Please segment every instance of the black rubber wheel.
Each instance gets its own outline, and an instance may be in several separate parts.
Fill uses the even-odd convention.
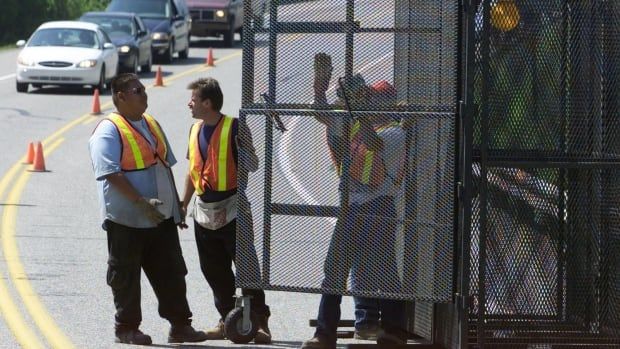
[[[105,73],[105,66],[102,66],[100,73],[100,76],[98,84],[92,86],[93,91],[97,89],[99,89],[99,92],[102,93],[104,92],[106,86]]]
[[[186,50],[179,51],[179,58],[182,59],[187,59],[189,55],[189,40],[187,46],[185,49]]]
[[[229,312],[224,322],[224,330],[226,337],[236,344],[246,344],[253,340],[257,333],[258,329],[258,320],[255,314],[252,311],[250,317],[251,324],[249,329],[245,331],[243,329],[243,308],[236,308]]]
[[[136,56],[134,56],[133,64],[131,73],[138,74],[139,64],[139,58],[136,54]]]
[[[152,55],[150,55],[146,64],[141,66],[141,73],[147,73],[151,72],[152,68]]]
[[[169,45],[168,49],[167,49],[162,58],[163,58],[164,63],[172,63],[173,61],[174,47],[173,42],[170,42]]]

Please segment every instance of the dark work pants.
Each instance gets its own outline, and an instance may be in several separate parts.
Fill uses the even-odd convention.
[[[166,319],[173,325],[191,324],[191,314],[186,297],[186,289],[185,276],[187,272],[180,245],[177,228],[172,218],[161,223],[158,227],[145,229],[139,228],[132,228],[109,221],[105,222],[107,234],[109,256],[108,260],[107,283],[112,289],[116,309],[115,322],[116,331],[138,328],[142,320],[140,300],[141,296],[141,269],[143,269],[153,288],[159,304],[158,310],[161,317]]]
[[[236,252],[236,219],[225,226],[217,230],[210,230],[203,227],[196,223],[194,225],[195,229],[196,241],[200,262],[202,272],[211,288],[214,295],[215,306],[220,315],[221,319],[225,319],[226,315],[235,308],[235,276],[232,268],[232,264],[235,260]],[[251,303],[251,307],[254,312],[261,316],[270,316],[269,308],[265,303],[265,294],[263,290],[246,289],[242,289],[242,294],[252,296]],[[259,273],[258,269],[254,272]],[[253,255],[256,255],[255,250]]]

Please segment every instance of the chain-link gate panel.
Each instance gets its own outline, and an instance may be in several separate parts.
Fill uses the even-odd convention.
[[[470,343],[489,346],[555,344],[620,345],[620,319],[617,314],[620,303],[620,284],[618,280],[618,199],[617,180],[620,168],[620,139],[618,113],[620,74],[620,1],[584,1],[482,0],[477,7],[475,36],[474,121],[473,185],[470,266]]]
[[[453,296],[453,269],[455,178],[458,5],[453,1],[370,1],[334,0],[300,1],[272,1],[262,22],[246,18],[244,31],[243,104],[240,120],[248,124],[259,163],[258,169],[241,178],[240,187],[247,198],[247,213],[239,218],[237,256],[237,286],[290,291],[362,295],[372,297],[450,302]],[[253,2],[245,1],[245,9],[251,8]]]

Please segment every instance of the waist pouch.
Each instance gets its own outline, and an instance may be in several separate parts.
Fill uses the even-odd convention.
[[[236,218],[237,214],[237,194],[234,195],[224,200],[216,202],[203,202],[199,197],[195,197],[194,204],[194,209],[190,212],[189,216],[193,218],[196,223],[209,230],[216,230],[222,228]]]

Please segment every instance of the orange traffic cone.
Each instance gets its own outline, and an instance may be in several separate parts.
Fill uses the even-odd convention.
[[[37,142],[34,159],[33,165],[31,169],[28,171],[35,172],[46,172],[44,159],[43,148],[41,142]]]
[[[214,65],[213,51],[212,48],[209,48],[208,54],[206,62],[207,67],[208,66],[213,67]]]
[[[35,154],[34,148],[34,144],[31,142],[30,142],[27,149],[26,159],[24,163],[23,161],[23,164],[33,164]]]
[[[156,77],[154,86],[164,86],[163,81],[162,75],[161,66],[159,66],[156,73]]]
[[[91,114],[101,114],[101,110],[99,96],[100,96],[99,91],[98,89],[95,89],[93,97],[92,111]]]

